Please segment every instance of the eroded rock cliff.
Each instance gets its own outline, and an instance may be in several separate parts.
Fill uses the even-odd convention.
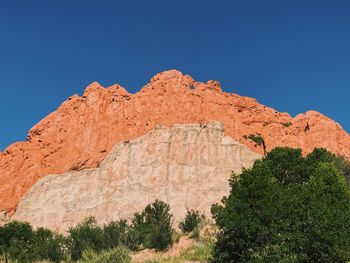
[[[293,118],[288,113],[280,113],[259,103],[254,99],[240,96],[236,94],[222,92],[218,81],[195,82],[191,77],[175,70],[171,70],[155,75],[148,84],[135,94],[131,94],[118,84],[105,88],[95,82],[89,85],[82,96],[74,95],[67,100],[54,112],[49,115],[30,130],[27,141],[13,144],[0,154],[0,211],[13,212],[20,199],[35,182],[44,176],[79,169],[97,167],[115,143],[136,138],[146,133],[159,124],[170,126],[177,123],[205,123],[211,120],[222,121],[225,125],[225,134],[246,145],[252,150],[260,154],[279,146],[301,147],[306,154],[316,147],[323,147],[350,160],[350,136],[336,123],[318,112],[310,111]],[[264,143],[257,144],[248,138],[250,134],[262,136]]]
[[[229,194],[229,185],[228,180],[233,171],[239,173],[243,167],[250,167],[260,155],[251,151],[245,146],[224,135],[223,123],[213,122],[206,125],[195,124],[175,125],[170,128],[159,126],[145,135],[134,140],[121,142],[115,145],[112,150],[98,168],[67,172],[59,175],[49,175],[37,182],[20,202],[12,219],[30,222],[34,226],[42,226],[63,231],[81,221],[88,216],[95,216],[98,222],[105,222],[113,219],[128,218],[156,199],[162,200],[169,203],[176,222],[184,218],[187,209],[196,209],[210,216],[210,208],[213,203],[220,201],[223,196]]]

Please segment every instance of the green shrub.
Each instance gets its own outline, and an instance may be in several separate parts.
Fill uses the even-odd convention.
[[[212,262],[345,262],[350,260],[350,191],[343,176],[345,172],[338,167],[333,155],[322,149],[317,149],[306,158],[302,156],[301,150],[286,148],[278,148],[268,153],[263,160],[256,161],[252,169],[244,170],[240,177],[233,176],[230,181],[231,190],[230,195],[222,200],[223,205],[213,205],[212,210],[213,216],[220,230],[217,239],[214,249]]]
[[[53,262],[60,262],[64,257],[64,245],[66,241],[64,237],[53,233],[50,229],[40,228],[35,231],[29,223],[13,221],[0,228],[0,246],[1,254],[4,258],[4,262],[7,259],[20,262],[35,262],[41,260],[49,260]]]
[[[31,225],[23,222],[13,221],[0,228],[0,242],[1,254],[3,254],[5,258],[8,258],[14,261],[16,260],[20,262],[31,262],[35,260],[35,256],[31,253],[35,235]]]
[[[254,143],[255,141],[255,144],[260,146],[261,145],[264,143],[264,140],[261,135],[257,135],[251,134],[248,136],[244,136],[245,139],[249,139],[253,141]]]
[[[75,227],[69,229],[68,234],[69,232],[68,240],[69,238],[69,249],[72,260],[77,260],[81,258],[83,251],[89,249],[98,252],[105,248],[104,235],[102,228],[97,225],[95,218],[91,217],[86,219]]]
[[[179,227],[183,233],[187,233],[191,232],[196,229],[204,218],[204,215],[200,215],[199,211],[189,210],[188,210],[185,217],[184,221],[183,221],[179,223]]]
[[[288,127],[292,125],[292,123],[291,122],[287,122],[285,123],[281,123],[284,127]]]
[[[172,235],[173,231],[171,218],[170,209],[169,205],[161,201],[157,200],[153,203],[147,206],[141,213],[135,213],[132,223],[131,239],[133,243],[131,247],[136,247],[142,244],[146,248],[153,248],[157,250],[165,250],[173,244]]]
[[[104,237],[105,247],[108,249],[114,248],[121,245],[127,245],[128,241],[128,233],[130,230],[130,228],[126,220],[122,220],[118,221],[113,221],[103,227]]]
[[[49,229],[43,228],[38,228],[36,232],[34,233],[33,246],[33,252],[42,260],[46,259],[47,256],[48,246],[53,238],[53,233]]]
[[[53,237],[47,245],[47,251],[46,256],[45,258],[53,262],[60,262],[64,259],[66,258],[67,246],[68,242],[66,238],[62,235],[57,234],[53,236]]]
[[[54,234],[51,230],[43,228],[38,228],[35,233],[34,241],[33,243],[32,252],[36,257],[37,259],[44,260],[49,260],[53,262],[60,262],[65,256],[64,251],[66,244],[67,246],[67,241],[65,237],[58,234]]]
[[[100,228],[97,224],[95,218],[91,217],[86,219],[81,223],[76,226],[69,229],[67,237],[54,233],[48,229],[40,228],[33,230],[32,226],[28,223],[13,221],[0,228],[0,261],[31,262],[45,261],[56,262],[60,262],[64,260],[71,260],[76,261],[82,258],[86,261],[90,255],[94,259],[86,262],[129,262],[130,258],[127,255],[126,250],[120,247],[127,247],[133,250],[141,248],[153,248],[157,250],[164,250],[173,244],[173,233],[170,210],[169,205],[157,200],[152,204],[148,205],[141,213],[136,213],[132,221],[132,225],[129,225],[126,220],[113,221]]]
[[[142,235],[143,235],[140,229],[136,229],[132,226],[131,226],[128,232],[127,237],[126,244],[125,244],[129,249],[133,251],[137,251],[141,249],[143,247],[145,247],[146,246],[143,246],[144,238]]]

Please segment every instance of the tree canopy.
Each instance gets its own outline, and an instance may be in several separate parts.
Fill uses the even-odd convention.
[[[244,170],[240,176],[233,175],[230,181],[231,191],[228,197],[223,198],[221,205],[213,205],[212,210],[213,215],[220,230],[213,254],[213,262],[345,262],[350,259],[350,192],[345,178],[349,178],[350,165],[347,161],[330,153],[323,149],[316,149],[310,154],[304,158],[300,149],[282,148],[277,148],[268,153],[264,159],[257,161],[251,169]]]

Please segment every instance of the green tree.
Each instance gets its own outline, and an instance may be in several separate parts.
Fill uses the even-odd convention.
[[[128,241],[128,233],[130,230],[130,228],[126,220],[121,220],[119,221],[113,221],[109,223],[103,227],[104,237],[105,246],[107,249],[111,249],[121,245],[127,245]]]
[[[49,260],[53,262],[60,262],[64,257],[64,246],[66,243],[66,239],[61,235],[55,234],[48,229],[43,228],[39,228],[35,231],[29,223],[13,221],[0,228],[0,245],[1,253],[4,258],[4,260],[9,259],[20,262],[35,262],[41,260]]]
[[[72,260],[77,260],[81,258],[83,251],[89,249],[98,252],[105,248],[104,235],[102,228],[97,225],[95,218],[89,217],[75,227],[69,229],[68,234],[69,232],[68,240],[69,238],[69,249],[71,256]]]
[[[268,153],[264,160],[256,161],[252,169],[244,170],[240,176],[233,175],[230,181],[231,191],[228,197],[223,198],[222,205],[213,205],[212,210],[213,215],[220,230],[213,254],[213,262],[344,262],[350,259],[350,193],[344,178],[344,172],[337,164],[335,160],[341,160],[324,150],[317,149],[307,157],[303,157],[300,150],[285,148],[278,148]]]
[[[49,260],[53,262],[59,262],[63,259],[65,255],[64,253],[64,249],[67,243],[67,241],[65,237],[61,235],[53,233],[51,230],[44,228],[38,228],[35,232],[33,243],[33,247],[31,253],[33,253],[36,259],[41,260]]]
[[[179,227],[183,233],[189,233],[199,227],[199,225],[204,218],[204,215],[200,215],[199,211],[192,210],[188,210],[185,217],[184,221],[183,221],[179,223]]]
[[[140,213],[135,213],[132,223],[133,228],[132,235],[137,246],[141,244],[146,248],[153,248],[157,250],[165,250],[173,244],[172,235],[173,231],[171,218],[170,209],[169,205],[161,201],[157,200],[154,203],[147,205],[145,209]]]
[[[5,258],[7,258],[21,262],[32,262],[35,258],[32,252],[31,254],[34,240],[34,232],[32,227],[29,223],[13,221],[0,228],[0,247],[1,251]]]
[[[340,156],[336,156],[335,154],[329,152],[325,149],[322,148],[318,148],[308,155],[307,160],[308,164],[312,167],[314,165],[316,165],[321,162],[332,163],[345,178],[349,186],[350,186],[350,163],[344,158]]]

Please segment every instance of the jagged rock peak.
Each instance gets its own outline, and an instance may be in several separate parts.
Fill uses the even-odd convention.
[[[101,84],[96,81],[93,82],[87,86],[84,92],[83,96],[87,96],[91,93],[98,91],[102,89],[104,89],[104,88]]]
[[[222,92],[222,90],[219,82],[214,80],[210,80],[205,83],[196,81],[189,75],[185,75],[177,70],[169,70],[159,73],[152,77],[150,81],[140,92],[158,92],[156,91],[165,92],[180,92],[189,91],[200,92],[207,91],[218,92]]]
[[[176,79],[181,80],[183,76],[182,72],[178,71],[179,70],[171,69],[173,70],[169,70],[161,72],[157,74],[151,78],[150,83],[165,82],[170,81],[168,80]]]
[[[222,92],[221,86],[219,82],[215,80],[210,80],[205,83],[196,81],[189,75],[185,75],[181,72],[174,69],[161,72],[155,75],[150,79],[149,83],[144,86],[141,90],[141,92],[156,92],[157,90],[179,92],[183,91],[184,89],[201,92],[201,91],[205,91]],[[96,81],[88,85],[85,90],[83,94],[83,98],[87,98],[91,94],[95,94],[91,96],[94,96],[104,94],[105,91],[108,91],[115,95],[132,95],[125,88],[118,84],[114,84],[106,88]]]
[[[106,88],[104,87],[99,83],[95,81],[96,82],[93,82],[87,86],[83,94],[83,98],[85,98],[89,96],[91,94],[104,94],[107,92],[108,92],[114,95],[130,95],[126,89],[119,84],[115,84],[111,85]]]

